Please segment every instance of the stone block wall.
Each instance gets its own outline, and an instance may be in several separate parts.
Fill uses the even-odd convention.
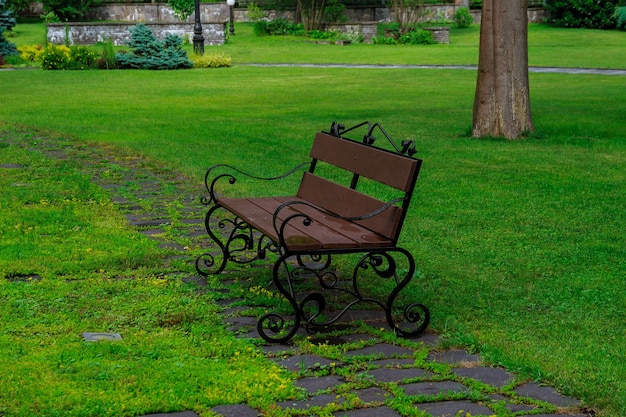
[[[371,43],[372,38],[376,36],[377,32],[377,22],[364,22],[360,23],[336,24],[326,26],[326,29],[343,33],[347,33],[353,35],[362,35],[364,43]]]
[[[93,21],[151,22],[180,23],[175,16],[171,7],[166,3],[111,3],[103,5],[91,7],[86,20]],[[214,23],[227,21],[229,17],[229,9],[226,3],[200,3],[200,10],[201,22]],[[193,13],[185,22],[192,22],[195,20]]]
[[[67,39],[70,44],[83,45],[90,45],[111,39],[114,45],[124,45],[130,38],[130,30],[136,23],[57,23],[48,25],[47,32],[47,39],[49,43],[58,44],[65,44]],[[193,35],[194,23],[159,23],[145,23],[155,34],[157,38],[162,39],[169,34],[175,34],[192,41]],[[225,23],[202,23],[205,45],[220,45],[225,43]]]

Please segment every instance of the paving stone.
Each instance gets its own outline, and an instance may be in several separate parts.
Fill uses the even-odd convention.
[[[326,390],[345,383],[343,379],[337,376],[333,375],[318,377],[306,377],[295,381],[294,385],[303,388],[309,392],[309,393],[314,394],[322,390]]]
[[[500,368],[483,367],[459,368],[455,368],[451,371],[460,377],[471,378],[496,387],[501,388],[513,380],[513,375],[509,373],[505,370]]]
[[[416,359],[410,358],[390,358],[388,359],[377,360],[369,362],[369,364],[376,367],[387,368],[401,368],[401,367],[414,365]]]
[[[231,405],[217,406],[210,409],[217,414],[222,417],[256,417],[260,416],[260,413],[246,405],[242,404],[235,405]]]
[[[443,402],[425,403],[416,404],[415,407],[430,414],[434,417],[456,417],[461,412],[466,414],[469,413],[473,416],[482,416],[480,415],[490,416],[494,414],[492,410],[484,406],[468,401],[441,401]]]
[[[450,364],[467,362],[472,363],[480,362],[481,360],[479,355],[470,354],[464,350],[447,350],[449,351],[438,352],[432,353],[428,355],[428,360],[444,363]]]
[[[454,393],[467,392],[469,388],[459,383],[451,381],[442,381],[440,382],[421,382],[409,384],[401,386],[406,395],[416,396],[419,395],[438,395],[442,393]]]
[[[425,346],[430,347],[434,347],[438,345],[439,343],[439,335],[427,333],[424,333],[414,338],[411,338],[412,341],[417,342],[422,342]]]
[[[540,414],[524,415],[520,415],[516,417],[592,417],[596,415],[594,414],[567,414],[560,413],[556,414]]]
[[[356,333],[358,334],[345,335],[341,337],[347,342],[345,343],[353,343],[357,342],[368,341],[377,339],[376,337],[366,333]]]
[[[382,368],[370,370],[360,375],[370,375],[378,382],[400,382],[404,380],[416,378],[427,378],[433,375],[429,372],[419,368],[406,368],[402,369]]]
[[[381,407],[367,408],[354,410],[350,411],[343,411],[334,413],[333,416],[338,417],[401,417],[401,415],[396,412],[388,407],[383,406]]]
[[[389,358],[398,356],[413,355],[413,351],[409,349],[399,346],[389,344],[385,343],[380,343],[375,345],[356,350],[346,352],[346,356],[352,357],[357,356],[361,356],[380,355],[384,358]]]
[[[180,412],[164,413],[151,414],[142,416],[143,417],[199,417],[199,415],[192,411],[184,411]]]
[[[19,164],[15,164],[7,163],[5,164],[0,164],[0,168],[7,169],[22,169],[23,167],[23,166]]]
[[[324,407],[329,404],[342,404],[346,402],[345,398],[338,396],[334,394],[323,394],[315,396],[308,399],[299,401],[287,401],[279,402],[278,404],[281,408],[286,409],[305,410],[311,407]]]
[[[554,388],[547,386],[541,386],[533,382],[531,382],[521,386],[514,390],[518,395],[544,401],[559,407],[571,407],[580,405],[579,401],[573,398],[564,396],[557,392]]]
[[[323,367],[330,367],[335,362],[323,357],[315,355],[295,355],[284,359],[280,359],[276,360],[276,363],[281,366],[292,371],[314,370]]]
[[[351,391],[351,394],[355,394],[359,399],[365,403],[378,402],[384,402],[389,396],[389,398],[393,397],[393,394],[381,388],[375,387],[369,388]]]

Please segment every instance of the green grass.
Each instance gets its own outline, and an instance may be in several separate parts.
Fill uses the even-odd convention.
[[[207,53],[216,52],[223,52],[232,57],[233,65],[248,63],[307,63],[326,64],[330,63],[421,65],[433,64],[444,65],[476,65],[478,61],[479,26],[475,25],[465,29],[450,28],[450,45],[408,46],[396,46],[353,44],[346,46],[316,44],[305,38],[293,37],[257,37],[252,35],[252,23],[236,23],[236,35],[231,37],[226,45],[207,47]],[[604,68],[626,69],[626,50],[623,46],[626,41],[626,33],[618,31],[607,31],[584,29],[564,29],[545,25],[531,24],[529,28],[529,65],[544,67]],[[18,35],[10,40],[18,45],[46,44],[45,26],[41,24],[19,24],[14,30]],[[192,48],[188,45],[187,49],[190,53]]]
[[[0,163],[20,164],[23,168],[3,169],[0,184],[3,191],[0,195],[0,316],[2,320],[0,331],[0,416],[38,415],[109,416],[135,415],[192,409],[205,414],[210,407],[228,402],[247,402],[261,406],[294,394],[291,384],[292,377],[271,363],[250,343],[236,338],[224,329],[212,294],[200,293],[194,284],[183,284],[180,277],[163,268],[163,253],[147,238],[131,230],[112,205],[107,194],[77,171],[79,162],[58,162],[9,144],[5,139],[32,141],[37,138],[3,127],[0,131]],[[81,336],[82,332],[120,332],[124,341],[86,343]]]
[[[626,140],[624,134],[626,85],[623,77],[587,75],[531,74],[531,101],[537,134],[522,142],[468,139],[476,75],[473,71],[313,68],[256,68],[237,65],[246,62],[471,63],[472,54],[454,46],[410,47],[312,45],[289,39],[246,38],[247,25],[238,25],[236,39],[220,49],[232,56],[235,66],[229,69],[164,72],[132,71],[54,72],[48,71],[13,71],[0,73],[0,82],[21,88],[0,90],[0,121],[58,133],[77,141],[110,144],[138,152],[201,181],[204,169],[215,162],[227,162],[266,174],[281,172],[305,159],[315,130],[327,129],[333,119],[350,125],[365,120],[379,121],[394,138],[416,140],[420,157],[425,161],[401,243],[415,255],[422,278],[415,295],[432,309],[433,327],[457,343],[478,348],[489,360],[506,365],[524,376],[542,380],[598,409],[601,416],[626,416],[626,371],[624,367],[626,284],[625,192]],[[532,25],[531,30],[531,65],[626,68],[622,41],[626,33],[566,30]],[[451,34],[475,49],[477,29]],[[257,193],[289,192],[288,184],[274,189],[255,189]]]

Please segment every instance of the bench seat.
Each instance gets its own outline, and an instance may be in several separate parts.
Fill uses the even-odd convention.
[[[295,214],[301,214],[311,219],[313,224],[307,226],[297,219],[292,220],[286,228],[284,235],[285,243],[289,251],[298,253],[333,249],[342,249],[377,248],[390,247],[394,244],[391,240],[353,222],[327,214],[321,209],[312,208],[307,201],[294,196],[290,197],[231,198],[220,198],[220,204],[227,210],[243,219],[255,229],[260,231],[273,241],[278,244],[280,239],[274,227],[273,216],[275,211],[283,204],[289,202],[303,202],[309,204],[295,204],[287,207],[279,213],[278,220],[283,221],[288,217]]]

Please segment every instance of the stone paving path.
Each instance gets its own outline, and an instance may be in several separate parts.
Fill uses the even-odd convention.
[[[351,327],[346,322],[339,335],[328,337],[317,334],[312,342],[340,346],[344,352],[340,360],[305,354],[292,345],[262,345],[266,357],[299,376],[295,384],[307,394],[303,398],[277,403],[276,408],[285,410],[283,415],[315,416],[325,407],[325,416],[352,417],[383,417],[415,415],[418,409],[432,416],[533,416],[537,417],[556,416],[584,417],[593,415],[581,410],[579,400],[560,395],[555,389],[532,382],[517,380],[514,375],[504,369],[485,365],[479,356],[460,349],[442,350],[437,334],[427,334],[411,342],[394,342],[393,338]],[[171,268],[173,259],[189,259],[185,244],[209,245],[203,227],[204,206],[200,205],[199,198],[203,191],[199,181],[193,181],[169,170],[160,168],[137,156],[123,155],[108,148],[96,148],[51,138],[37,138],[24,145],[42,151],[52,158],[68,158],[79,162],[83,171],[102,187],[109,190],[112,199],[125,214],[130,224],[172,253],[165,261],[165,268]],[[257,337],[254,317],[241,316],[241,308],[230,308],[228,298],[224,301],[223,322],[241,337]],[[264,414],[244,404],[216,406],[212,409],[217,415],[225,417],[250,417]],[[384,313],[375,311],[355,311],[348,319],[361,319],[377,328],[384,327]],[[198,417],[192,409],[173,413],[154,414],[145,417]],[[181,241],[163,239],[163,227],[174,228]],[[358,370],[348,381],[335,371],[348,366]],[[202,280],[187,273],[180,279]]]

